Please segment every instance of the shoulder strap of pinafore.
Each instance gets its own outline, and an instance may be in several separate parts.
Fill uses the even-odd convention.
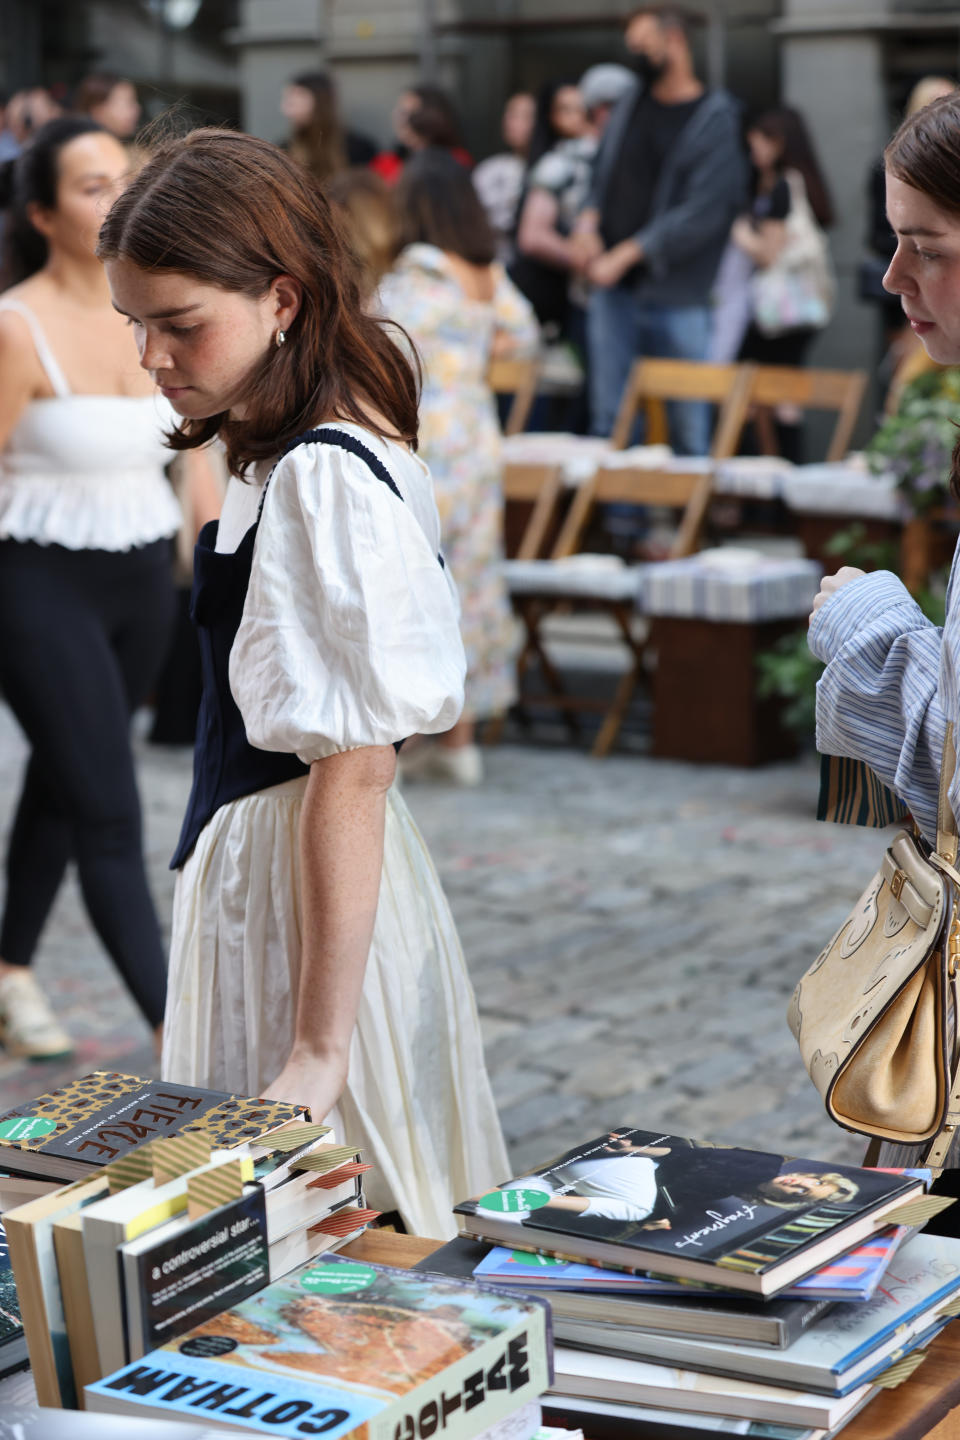
[[[403,497],[396,483],[386,467],[367,445],[353,435],[334,427],[318,427],[293,438],[282,450],[279,459],[282,459],[294,449],[309,443],[319,443],[332,445],[350,452],[365,462],[372,473],[392,491],[403,504]],[[258,510],[258,521],[262,512],[267,489],[274,473],[272,469],[261,494]],[[441,568],[445,568],[444,556],[437,554]]]

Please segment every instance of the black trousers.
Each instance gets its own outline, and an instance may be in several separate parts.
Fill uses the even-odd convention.
[[[76,861],[84,901],[95,929],[150,1025],[161,1022],[165,998],[165,963],[158,923],[145,876],[140,806],[129,735],[130,715],[149,695],[168,645],[174,602],[169,542],[163,540],[126,552],[79,550],[0,540],[0,689],[32,745],[9,843],[6,904],[0,929],[0,957],[12,965],[29,964],[70,859]]]

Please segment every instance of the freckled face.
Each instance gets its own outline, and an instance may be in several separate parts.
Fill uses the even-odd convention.
[[[199,419],[226,412],[236,419],[243,418],[243,399],[250,377],[274,345],[277,330],[291,322],[278,300],[275,283],[264,297],[258,299],[203,283],[180,273],[158,273],[142,270],[125,257],[104,262],[115,307],[130,318],[143,368],[147,370],[178,413],[185,418]]]
[[[883,279],[884,288],[901,297],[902,306],[911,326],[932,359],[942,364],[960,364],[960,215],[943,210],[927,195],[888,173],[887,178],[887,214],[898,241],[896,252]]]

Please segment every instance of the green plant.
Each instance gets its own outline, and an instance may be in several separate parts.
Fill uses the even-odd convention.
[[[854,521],[844,528],[835,532],[823,547],[823,553],[841,560],[844,564],[867,570],[888,569],[896,572],[899,564],[899,547],[896,540],[885,540],[871,541],[867,539],[867,527],[862,521]]]
[[[905,387],[896,414],[886,419],[866,449],[868,463],[875,472],[892,473],[913,514],[920,515],[944,503],[947,497],[952,453],[958,438],[957,418],[960,413],[960,366],[921,374]]]

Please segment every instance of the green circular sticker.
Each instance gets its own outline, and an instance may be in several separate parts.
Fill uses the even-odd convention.
[[[504,1213],[538,1209],[547,1204],[551,1197],[550,1192],[545,1192],[534,1189],[520,1188],[511,1188],[491,1191],[478,1200],[477,1204],[481,1208],[488,1211]]]
[[[557,1266],[567,1263],[554,1257],[533,1252],[513,1251],[509,1259],[527,1268]]]
[[[376,1282],[377,1272],[368,1266],[346,1262],[341,1264],[331,1264],[306,1271],[299,1278],[300,1286],[309,1292],[329,1295],[344,1294],[367,1289]]]
[[[40,1138],[50,1134],[56,1129],[56,1122],[46,1117],[40,1116],[23,1116],[10,1119],[0,1122],[0,1139],[15,1141],[27,1140]]]

